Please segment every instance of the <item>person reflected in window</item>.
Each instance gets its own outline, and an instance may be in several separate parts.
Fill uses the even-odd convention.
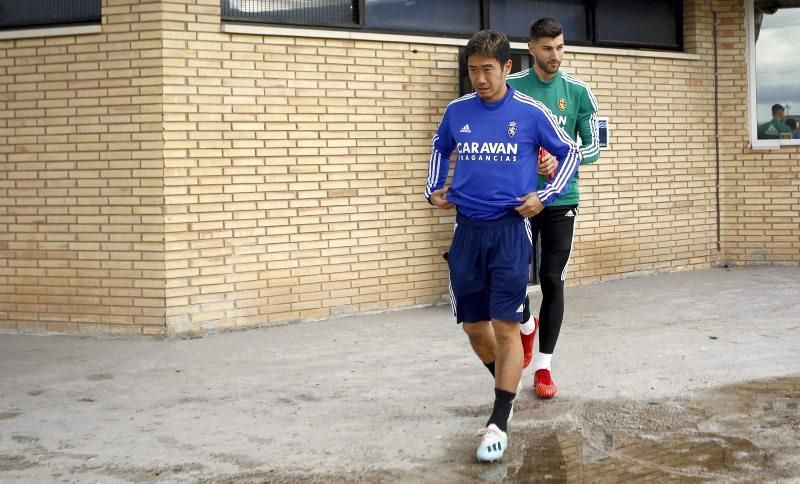
[[[798,125],[797,121],[793,118],[786,118],[784,121],[787,126],[791,129],[791,139],[800,139],[800,130],[798,129]]]
[[[788,125],[784,123],[785,112],[784,107],[780,104],[774,104],[771,109],[772,111],[772,120],[757,126],[757,139],[779,139],[789,137],[791,137],[792,130]]]

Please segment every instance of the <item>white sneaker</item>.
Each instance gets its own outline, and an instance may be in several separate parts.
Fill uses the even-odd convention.
[[[499,429],[495,424],[491,424],[485,428],[479,431],[479,435],[483,435],[480,445],[477,450],[476,454],[478,461],[485,462],[489,462],[496,461],[502,458],[507,444],[507,434]]]

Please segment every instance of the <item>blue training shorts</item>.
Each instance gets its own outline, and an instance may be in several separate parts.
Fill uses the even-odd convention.
[[[530,222],[513,212],[499,219],[488,221],[473,221],[460,214],[457,215],[454,236],[449,250],[448,263],[450,271],[450,288],[453,311],[457,321],[466,323],[493,320],[518,322],[522,320],[524,300],[526,295],[532,251]]]

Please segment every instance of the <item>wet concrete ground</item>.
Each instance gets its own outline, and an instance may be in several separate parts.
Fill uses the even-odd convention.
[[[663,399],[643,402],[621,401],[529,400],[517,406],[515,419],[525,421],[521,424],[512,424],[510,450],[501,462],[489,464],[476,463],[473,458],[475,439],[468,435],[458,436],[442,458],[409,472],[366,472],[358,475],[299,473],[241,473],[223,477],[215,482],[250,480],[286,481],[309,480],[323,482],[346,481],[400,481],[463,482],[467,481],[562,482],[627,482],[673,481],[690,482],[728,481],[762,482],[800,479],[800,376],[748,382],[702,393],[691,399]],[[482,406],[475,408],[449,408],[452,413],[485,416],[490,408]]]
[[[569,288],[567,318],[553,363],[560,394],[552,401],[537,400],[528,386],[518,397],[508,450],[501,464],[475,463],[476,432],[490,413],[492,381],[444,306],[214,335],[195,340],[129,341],[50,336],[0,335],[0,482],[475,482],[504,480],[521,482],[720,481],[800,481],[800,364],[796,355],[800,344],[800,267],[773,267],[681,273]]]
[[[539,423],[528,421],[529,431],[515,431],[516,443],[502,463],[486,466],[465,462],[459,474],[466,479],[491,480],[505,478],[517,481],[559,481],[580,482],[661,481],[668,480],[691,481],[770,481],[800,477],[800,376],[743,383],[703,393],[691,399],[665,399],[642,402],[627,401],[535,402],[520,409],[522,415],[547,413],[552,420]],[[474,444],[453,448],[452,455],[468,455]],[[552,425],[552,421],[565,423]]]

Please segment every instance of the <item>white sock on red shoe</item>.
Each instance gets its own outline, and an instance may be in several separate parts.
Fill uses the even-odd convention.
[[[534,372],[541,369],[545,369],[550,370],[551,361],[552,357],[552,354],[546,354],[539,352],[537,352],[534,357],[533,363],[533,370]]]
[[[536,323],[533,317],[527,321],[527,322],[520,325],[520,329],[521,333],[525,335],[529,335],[533,333],[536,329]]]

